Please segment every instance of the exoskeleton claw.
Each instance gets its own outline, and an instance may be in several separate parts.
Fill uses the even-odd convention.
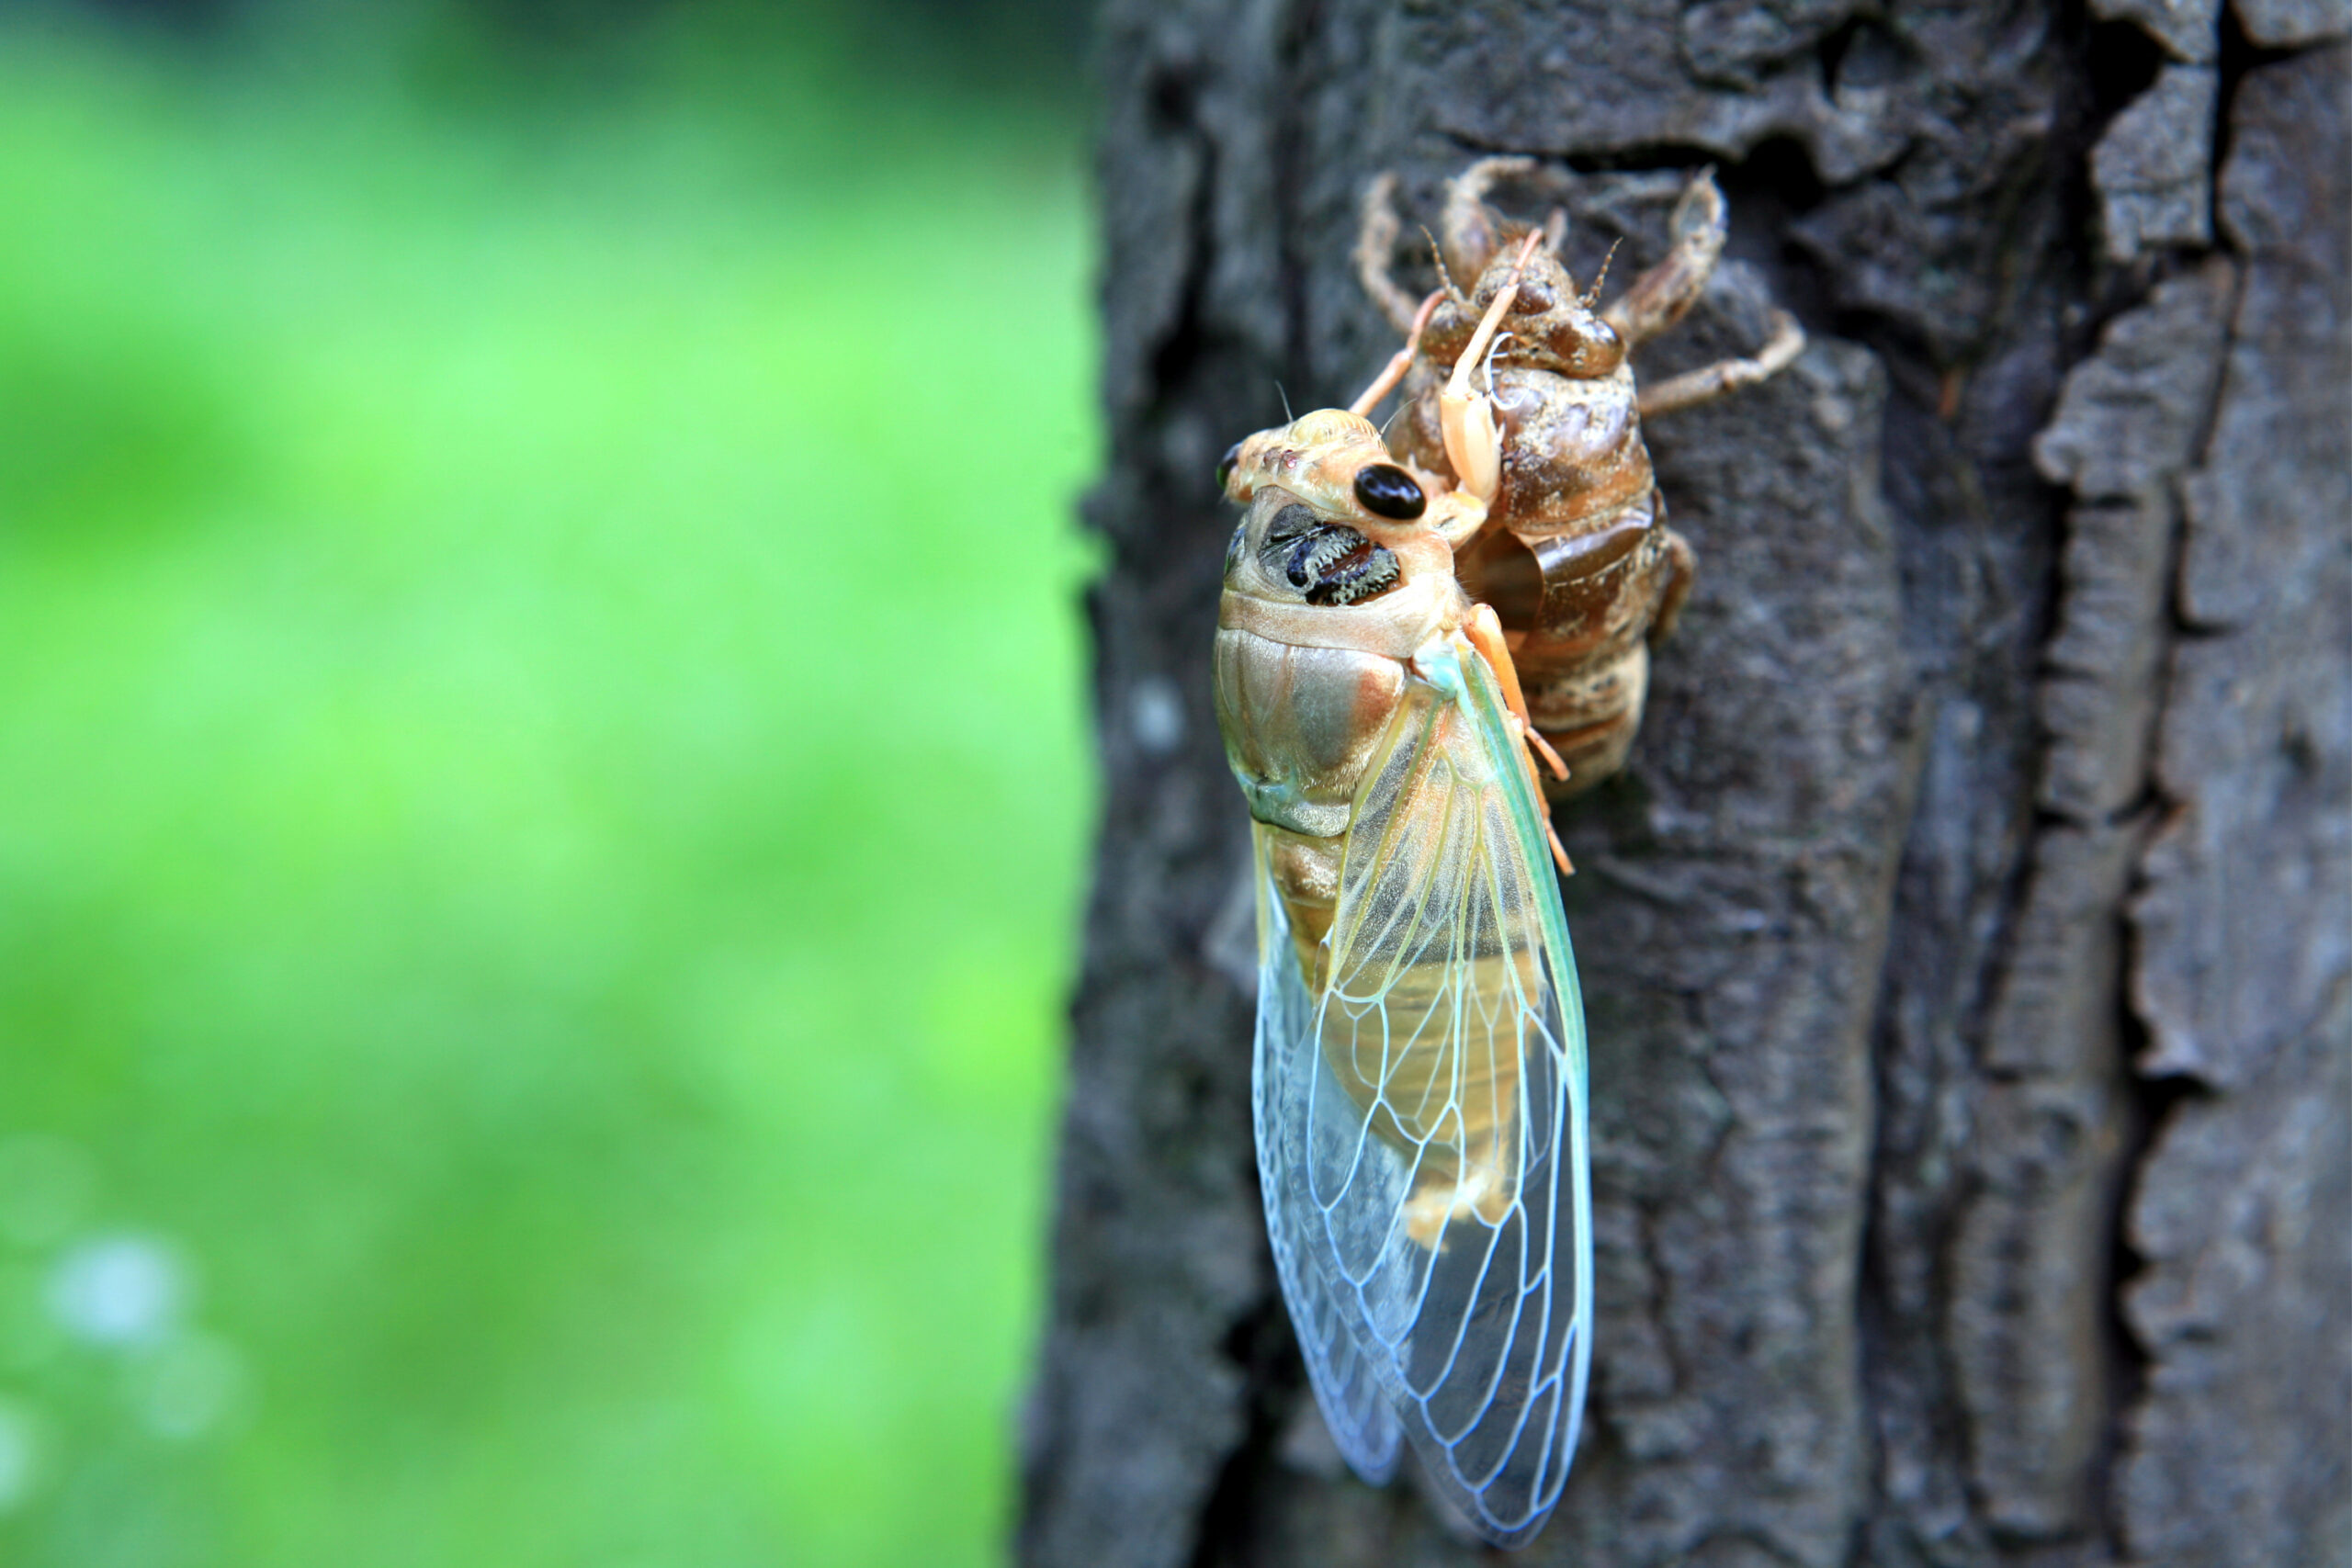
[[[1502,231],[1485,198],[1496,180],[1532,172],[1537,165],[1532,158],[1516,155],[1498,155],[1477,160],[1450,183],[1442,221],[1444,259],[1450,269],[1466,278],[1476,278],[1494,259],[1503,242]]]
[[[1754,356],[1723,360],[1645,389],[1639,398],[1639,412],[1645,420],[1696,406],[1763,381],[1785,367],[1802,353],[1807,339],[1801,326],[1788,311],[1776,310],[1771,316],[1771,333],[1764,347]]]
[[[1672,245],[1666,258],[1646,271],[1602,313],[1632,350],[1675,325],[1698,299],[1716,265],[1727,236],[1724,205],[1710,167],[1700,170],[1679,197],[1669,223]]]
[[[1679,198],[1669,220],[1669,231],[1676,244],[1702,230],[1721,232],[1725,227],[1724,203],[1714,177],[1713,165],[1702,166]]]

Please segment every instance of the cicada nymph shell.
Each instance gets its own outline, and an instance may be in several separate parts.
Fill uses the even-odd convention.
[[[1481,493],[1416,476],[1396,462],[1370,422],[1349,411],[1320,411],[1237,445],[1219,474],[1228,496],[1248,508],[1229,547],[1215,652],[1216,705],[1229,759],[1252,814],[1261,981],[1252,1097],[1272,1250],[1318,1400],[1340,1451],[1368,1481],[1386,1480],[1408,1438],[1436,1484],[1485,1540],[1517,1546],[1539,1530],[1559,1495],[1576,1444],[1589,1366],[1591,1284],[1583,1021],[1545,821],[1510,655],[1492,614],[1462,592],[1451,547],[1485,525]]]
[[[1651,646],[1669,635],[1695,576],[1695,554],[1668,523],[1642,434],[1641,420],[1706,400],[1774,375],[1803,350],[1804,333],[1785,311],[1774,312],[1768,341],[1753,358],[1728,360],[1638,389],[1630,355],[1681,319],[1706,287],[1725,242],[1724,204],[1709,171],[1692,179],[1672,213],[1669,254],[1603,309],[1597,304],[1600,281],[1581,292],[1558,256],[1560,219],[1543,231],[1501,218],[1484,198],[1495,180],[1533,171],[1532,159],[1488,158],[1451,183],[1440,241],[1443,288],[1419,310],[1388,274],[1397,235],[1393,176],[1381,176],[1367,193],[1357,264],[1366,288],[1401,331],[1419,329],[1417,359],[1405,380],[1405,408],[1391,437],[1398,457],[1433,476],[1457,478],[1444,427],[1443,394],[1485,314],[1507,287],[1516,295],[1471,380],[1490,402],[1500,443],[1500,474],[1483,532],[1459,550],[1459,575],[1472,597],[1495,606],[1518,664],[1533,724],[1566,761],[1568,777],[1546,782],[1555,797],[1589,788],[1622,767],[1642,718]],[[1533,231],[1543,237],[1512,286],[1519,241]]]

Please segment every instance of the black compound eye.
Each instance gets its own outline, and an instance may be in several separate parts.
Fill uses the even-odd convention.
[[[1371,513],[1396,520],[1412,520],[1422,515],[1427,505],[1423,491],[1411,476],[1395,465],[1373,463],[1357,471],[1353,486],[1356,498]]]
[[[1216,469],[1216,481],[1221,491],[1227,488],[1232,472],[1238,462],[1241,450],[1241,443],[1237,442],[1227,451],[1218,464]]]

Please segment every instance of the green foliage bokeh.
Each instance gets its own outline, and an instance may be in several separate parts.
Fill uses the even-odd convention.
[[[430,50],[286,25],[222,46],[154,40],[53,17],[0,27],[0,1561],[53,1568],[964,1563],[995,1560],[1007,1517],[1012,1420],[1037,1293],[1048,1115],[1091,786],[1080,718],[1073,492],[1093,460],[1077,134],[1054,112],[922,95],[770,36],[763,57],[667,35],[626,72],[567,88],[440,35]],[[59,1280],[109,1245],[163,1268],[176,1293],[113,1338],[76,1331]]]

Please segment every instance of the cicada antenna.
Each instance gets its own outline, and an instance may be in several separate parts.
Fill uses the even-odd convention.
[[[1420,229],[1430,246],[1432,257],[1444,291],[1453,301],[1467,308],[1470,302],[1454,282],[1447,266],[1441,244],[1424,224]]]
[[[1583,297],[1581,302],[1587,310],[1592,309],[1601,291],[1611,261],[1616,250],[1622,243],[1622,239],[1613,242],[1606,254],[1593,282]]]

